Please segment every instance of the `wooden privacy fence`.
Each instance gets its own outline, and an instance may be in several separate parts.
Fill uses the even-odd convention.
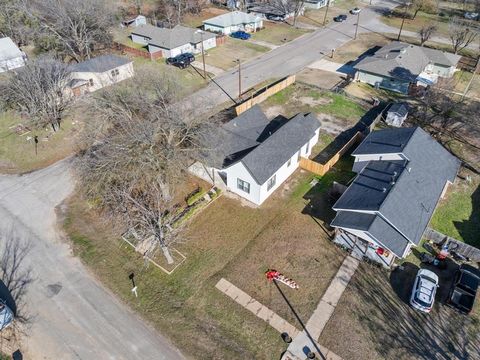
[[[162,53],[161,51],[154,53],[150,53],[147,51],[143,49],[139,49],[130,47],[124,44],[118,43],[114,43],[116,49],[125,53],[128,54],[135,56],[142,57],[146,59],[155,60],[162,58]]]
[[[265,100],[272,95],[284,89],[295,82],[295,75],[291,75],[277,81],[272,84],[266,86],[258,91],[253,93],[251,97],[235,107],[236,114],[239,115],[250,108],[256,104],[260,103]]]
[[[307,158],[301,157],[300,160],[299,166],[303,169],[307,170],[315,174],[322,176],[329,171],[331,167],[335,165],[341,157],[343,155],[354,145],[361,141],[364,135],[360,132],[356,132],[354,136],[336,153],[324,164],[319,163],[314,161]]]

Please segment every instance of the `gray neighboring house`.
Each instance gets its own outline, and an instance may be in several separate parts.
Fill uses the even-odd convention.
[[[197,162],[190,167],[189,171],[201,178],[238,195],[257,205],[261,205],[298,167],[301,157],[308,158],[314,145],[318,142],[320,127],[320,121],[312,114],[305,114],[301,113],[289,119],[280,116],[270,122],[257,104],[232,120],[221,126],[219,134],[215,134],[211,141],[212,147],[218,149],[219,156],[204,163]]]
[[[131,40],[136,43],[142,44],[147,46],[149,53],[154,54],[161,53],[163,58],[174,57],[183,53],[199,53],[202,49],[202,43],[204,51],[216,47],[217,43],[216,41],[217,35],[210,32],[178,25],[171,29],[158,27],[147,24],[136,27],[131,33]]]
[[[147,20],[145,16],[141,15],[138,15],[138,16],[124,20],[121,24],[122,27],[136,27],[138,26],[147,24]]]
[[[439,77],[448,78],[452,77],[455,71],[461,56],[450,53],[418,46],[396,41],[395,41],[378,50],[373,55],[365,57],[354,66],[355,72],[355,80],[369,84],[379,88],[382,88],[405,94],[411,93],[415,87],[425,87],[436,83]]]
[[[220,33],[224,35],[228,35],[235,31],[255,32],[263,28],[263,22],[262,18],[256,15],[250,14],[244,12],[238,11],[234,11],[232,12],[226,13],[203,21],[203,26],[204,30],[211,31],[216,33]]]
[[[397,127],[401,127],[403,123],[406,119],[408,115],[409,108],[407,103],[403,102],[396,102],[398,103],[393,103],[387,111],[387,116],[386,114],[385,122],[389,125]]]
[[[352,183],[333,206],[336,216],[331,224],[336,230],[335,242],[353,249],[352,254],[361,258],[365,256],[387,267],[391,266],[395,258],[405,258],[410,252],[412,247],[418,245],[439,201],[444,195],[449,184],[454,183],[461,162],[420,128],[417,127],[381,130],[370,133],[352,154],[355,158],[353,169],[358,174]]]
[[[305,0],[304,7],[308,9],[319,9],[326,6],[328,1],[329,0]],[[334,2],[334,0],[331,0],[330,2],[330,6],[332,6]]]
[[[21,67],[25,66],[26,57],[25,53],[21,51],[9,37],[5,37],[0,39],[0,73],[4,72]]]

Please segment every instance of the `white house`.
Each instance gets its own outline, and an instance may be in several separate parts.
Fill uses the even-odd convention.
[[[9,37],[5,37],[0,39],[0,73],[8,71],[16,68],[23,67],[25,64],[26,57],[25,53],[21,51]]]
[[[328,1],[329,0],[306,0],[304,3],[304,7],[308,9],[319,9],[326,6]],[[330,6],[332,6],[334,2],[334,0],[330,0]]]
[[[156,27],[148,24],[139,26],[131,32],[131,39],[133,42],[145,45],[151,54],[155,54],[161,52],[163,58],[174,57],[183,53],[198,53],[202,51],[202,43],[204,51],[216,47],[217,43],[216,41],[217,35],[209,32],[178,25],[171,29]]]
[[[439,201],[444,195],[449,184],[454,182],[461,162],[418,126],[417,128],[398,128],[375,131],[368,135],[352,154],[355,158],[353,169],[358,175],[332,208],[338,213],[330,225],[336,228],[335,242],[352,249],[352,254],[361,258],[365,256],[387,267],[391,265],[396,258],[405,258],[410,252],[412,247],[418,245]]]
[[[70,79],[69,87],[73,95],[78,96],[87,92],[92,92],[134,76],[133,62],[127,58],[114,55],[105,55],[103,56],[99,56],[71,66]]]
[[[204,164],[197,162],[190,167],[190,171],[205,180],[217,184],[238,195],[260,206],[299,166],[300,157],[308,157],[314,145],[318,142],[320,122],[313,114],[299,114],[290,119],[277,120],[269,121],[265,115],[257,105],[222,126],[220,133],[212,141],[212,145],[220,148],[219,160]]]
[[[227,35],[233,32],[238,31],[255,32],[263,27],[263,21],[261,17],[251,14],[246,13],[239,11],[234,11],[232,12],[226,13],[203,21],[204,30],[210,31]]]

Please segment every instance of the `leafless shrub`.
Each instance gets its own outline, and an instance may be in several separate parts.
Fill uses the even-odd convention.
[[[435,25],[425,25],[418,31],[420,38],[420,45],[423,46],[433,35],[436,32],[437,28]]]
[[[448,31],[454,53],[456,54],[463,49],[467,47],[477,38],[478,34],[478,30],[473,28],[469,28],[461,19],[455,17],[450,20]]]

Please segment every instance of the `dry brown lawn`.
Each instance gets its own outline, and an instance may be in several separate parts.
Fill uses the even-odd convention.
[[[226,9],[215,8],[213,7],[203,9],[199,14],[189,14],[184,17],[182,23],[187,26],[194,27],[194,28],[202,26],[204,20],[221,15],[228,12]]]

